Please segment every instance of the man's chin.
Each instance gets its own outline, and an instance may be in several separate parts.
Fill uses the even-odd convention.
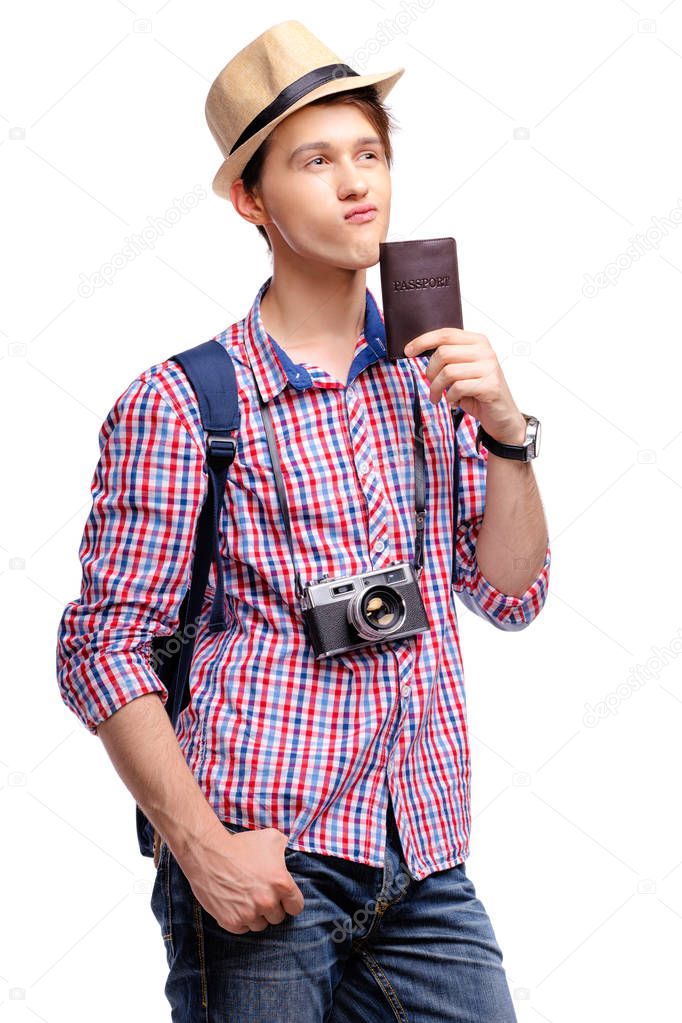
[[[365,246],[362,252],[357,253],[354,260],[348,263],[348,269],[364,270],[369,268],[378,264],[380,257],[380,251],[378,241],[375,245],[369,245]]]
[[[351,262],[342,261],[341,259],[335,264],[337,268],[350,271],[355,271],[359,272],[364,271],[378,262],[378,255],[377,258],[370,261],[362,260]]]

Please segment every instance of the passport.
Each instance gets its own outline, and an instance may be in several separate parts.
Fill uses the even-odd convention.
[[[456,243],[454,237],[444,237],[379,243],[380,255],[379,261],[383,311],[387,345],[387,355],[391,362],[404,357],[404,347],[413,338],[426,332],[444,327],[463,327],[460,287]],[[432,348],[419,353],[430,357],[436,349]]]

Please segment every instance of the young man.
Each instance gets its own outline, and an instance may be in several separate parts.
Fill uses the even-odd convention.
[[[216,577],[209,580],[190,679],[191,699],[174,732],[163,706],[168,694],[149,662],[151,637],[173,633],[188,580],[198,516],[207,491],[202,427],[191,384],[171,359],[145,370],[118,399],[102,428],[91,510],[80,551],[84,571],[81,598],[67,606],[59,629],[58,676],[64,699],[93,734],[99,734],[119,774],[162,838],[152,905],[166,944],[169,968],[166,992],[176,1020],[295,1021],[416,1020],[510,1022],[516,1019],[493,927],[464,868],[469,849],[469,756],[464,685],[451,580],[454,443],[461,454],[455,590],[469,608],[500,629],[522,630],[539,614],[547,594],[550,554],[545,517],[526,452],[526,418],[515,405],[487,337],[454,328],[424,334],[409,357],[388,361],[382,317],[365,279],[388,232],[391,195],[389,117],[382,100],[403,71],[359,76],[297,21],[287,21],[264,32],[225,67],[208,92],[207,119],[225,157],[213,187],[268,239],[274,266],[247,315],[216,337],[235,360],[242,421],[220,523],[228,630],[211,634],[206,628]],[[415,547],[415,442],[412,406],[416,389],[423,417],[426,514],[420,591],[430,628],[416,635],[316,659],[304,629],[297,580],[342,579],[413,560]],[[261,401],[268,407],[290,522],[285,528]],[[455,403],[466,411],[455,439],[450,407]],[[354,212],[372,206],[373,218]]]

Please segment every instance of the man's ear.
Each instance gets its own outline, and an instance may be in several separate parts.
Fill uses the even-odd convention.
[[[262,226],[270,222],[264,202],[257,189],[252,192],[245,190],[243,178],[238,178],[230,188],[229,197],[237,213],[250,223]]]

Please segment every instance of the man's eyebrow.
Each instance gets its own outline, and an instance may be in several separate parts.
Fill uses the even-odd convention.
[[[328,150],[334,148],[333,143],[325,140],[307,143],[298,146],[292,153],[289,158],[290,163],[296,156],[303,152],[311,150]],[[355,140],[355,145],[383,144],[381,138],[377,136],[365,136]]]

